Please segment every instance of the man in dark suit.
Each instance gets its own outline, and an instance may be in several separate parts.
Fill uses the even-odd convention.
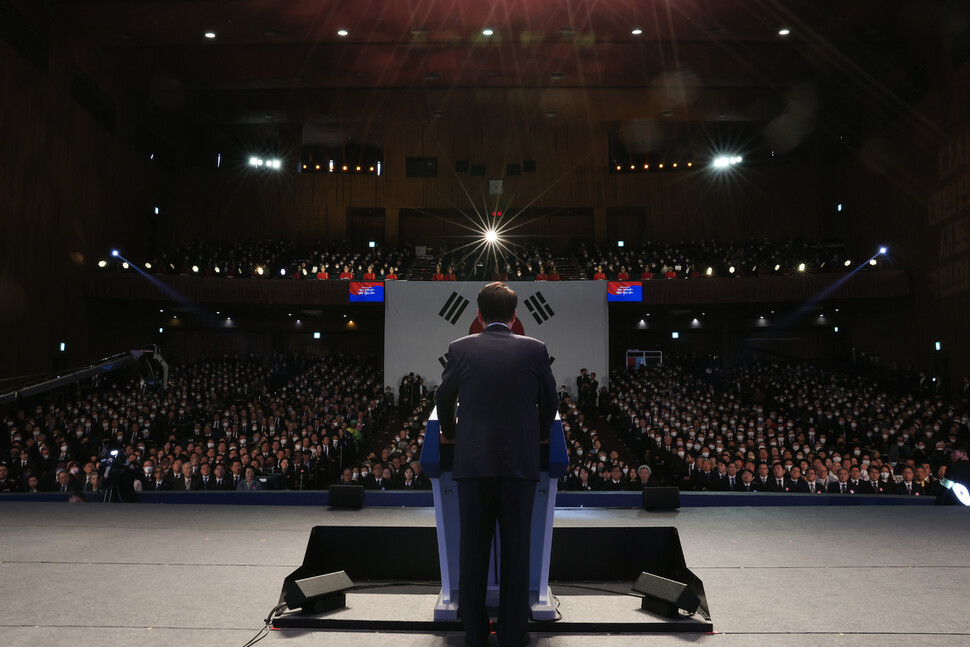
[[[530,528],[536,484],[539,478],[540,443],[546,441],[559,403],[545,345],[539,340],[511,333],[518,296],[503,283],[489,283],[478,294],[478,316],[484,331],[451,342],[436,399],[441,435],[455,441],[453,474],[457,484],[461,528],[459,604],[467,645],[485,645],[491,629],[485,603],[490,548],[497,520],[499,527],[501,547],[500,594],[498,637],[500,647],[527,644],[530,638],[525,630],[528,619]],[[456,403],[461,400],[461,420],[456,424]]]

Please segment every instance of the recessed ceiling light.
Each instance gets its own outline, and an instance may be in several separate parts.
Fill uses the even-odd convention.
[[[436,80],[440,79],[442,75],[440,73],[434,72],[429,72],[424,75],[425,80]]]
[[[638,28],[636,28],[631,31],[632,35],[641,35],[642,33],[642,29]]]
[[[337,33],[338,36],[344,37],[348,36],[349,32],[348,31],[344,29],[340,29]]]
[[[778,34],[781,36],[786,36],[790,34],[790,30],[786,28],[785,28],[778,30]]]
[[[411,30],[412,35],[425,35],[430,34],[432,30],[427,27],[416,27]]]
[[[208,39],[214,39],[216,36],[215,32],[214,32],[208,31],[210,32],[205,32],[204,36]]]
[[[567,77],[565,73],[557,72],[559,73],[553,73],[548,76],[552,80],[563,80]]]
[[[439,110],[436,110],[432,112],[432,116],[435,118],[442,118],[446,115],[443,111]]]
[[[492,36],[495,32],[491,29],[487,28],[482,30],[482,34],[485,36]]]
[[[542,113],[547,117],[553,117],[557,116],[558,112],[554,109],[547,109]]]
[[[573,35],[576,33],[576,29],[570,26],[561,26],[556,29],[556,31],[564,35]]]

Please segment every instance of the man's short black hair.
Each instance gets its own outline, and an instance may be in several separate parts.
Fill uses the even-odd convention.
[[[482,288],[478,294],[477,301],[482,320],[485,325],[496,322],[509,323],[513,318],[517,304],[517,294],[503,282],[492,282]]]

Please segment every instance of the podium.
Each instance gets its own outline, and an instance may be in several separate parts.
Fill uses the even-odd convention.
[[[436,407],[429,416],[421,457],[421,464],[432,485],[442,587],[434,608],[434,621],[453,621],[458,619],[459,555],[460,529],[457,489],[452,474],[454,445],[441,443]],[[561,421],[558,412],[551,429],[548,445],[542,445],[540,452],[540,479],[537,486],[531,522],[529,587],[532,618],[539,621],[556,619],[557,613],[548,583],[557,482],[568,470],[568,455]],[[490,607],[498,607],[501,548],[497,531],[494,536],[490,559],[486,605]]]

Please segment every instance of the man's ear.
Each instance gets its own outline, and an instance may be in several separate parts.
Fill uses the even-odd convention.
[[[477,312],[477,319],[483,328],[485,327],[485,323],[482,317],[482,315],[480,309],[478,309]]]
[[[511,324],[515,324],[513,323],[517,320],[516,313],[514,310],[513,312],[512,317],[509,323],[511,328]]]

